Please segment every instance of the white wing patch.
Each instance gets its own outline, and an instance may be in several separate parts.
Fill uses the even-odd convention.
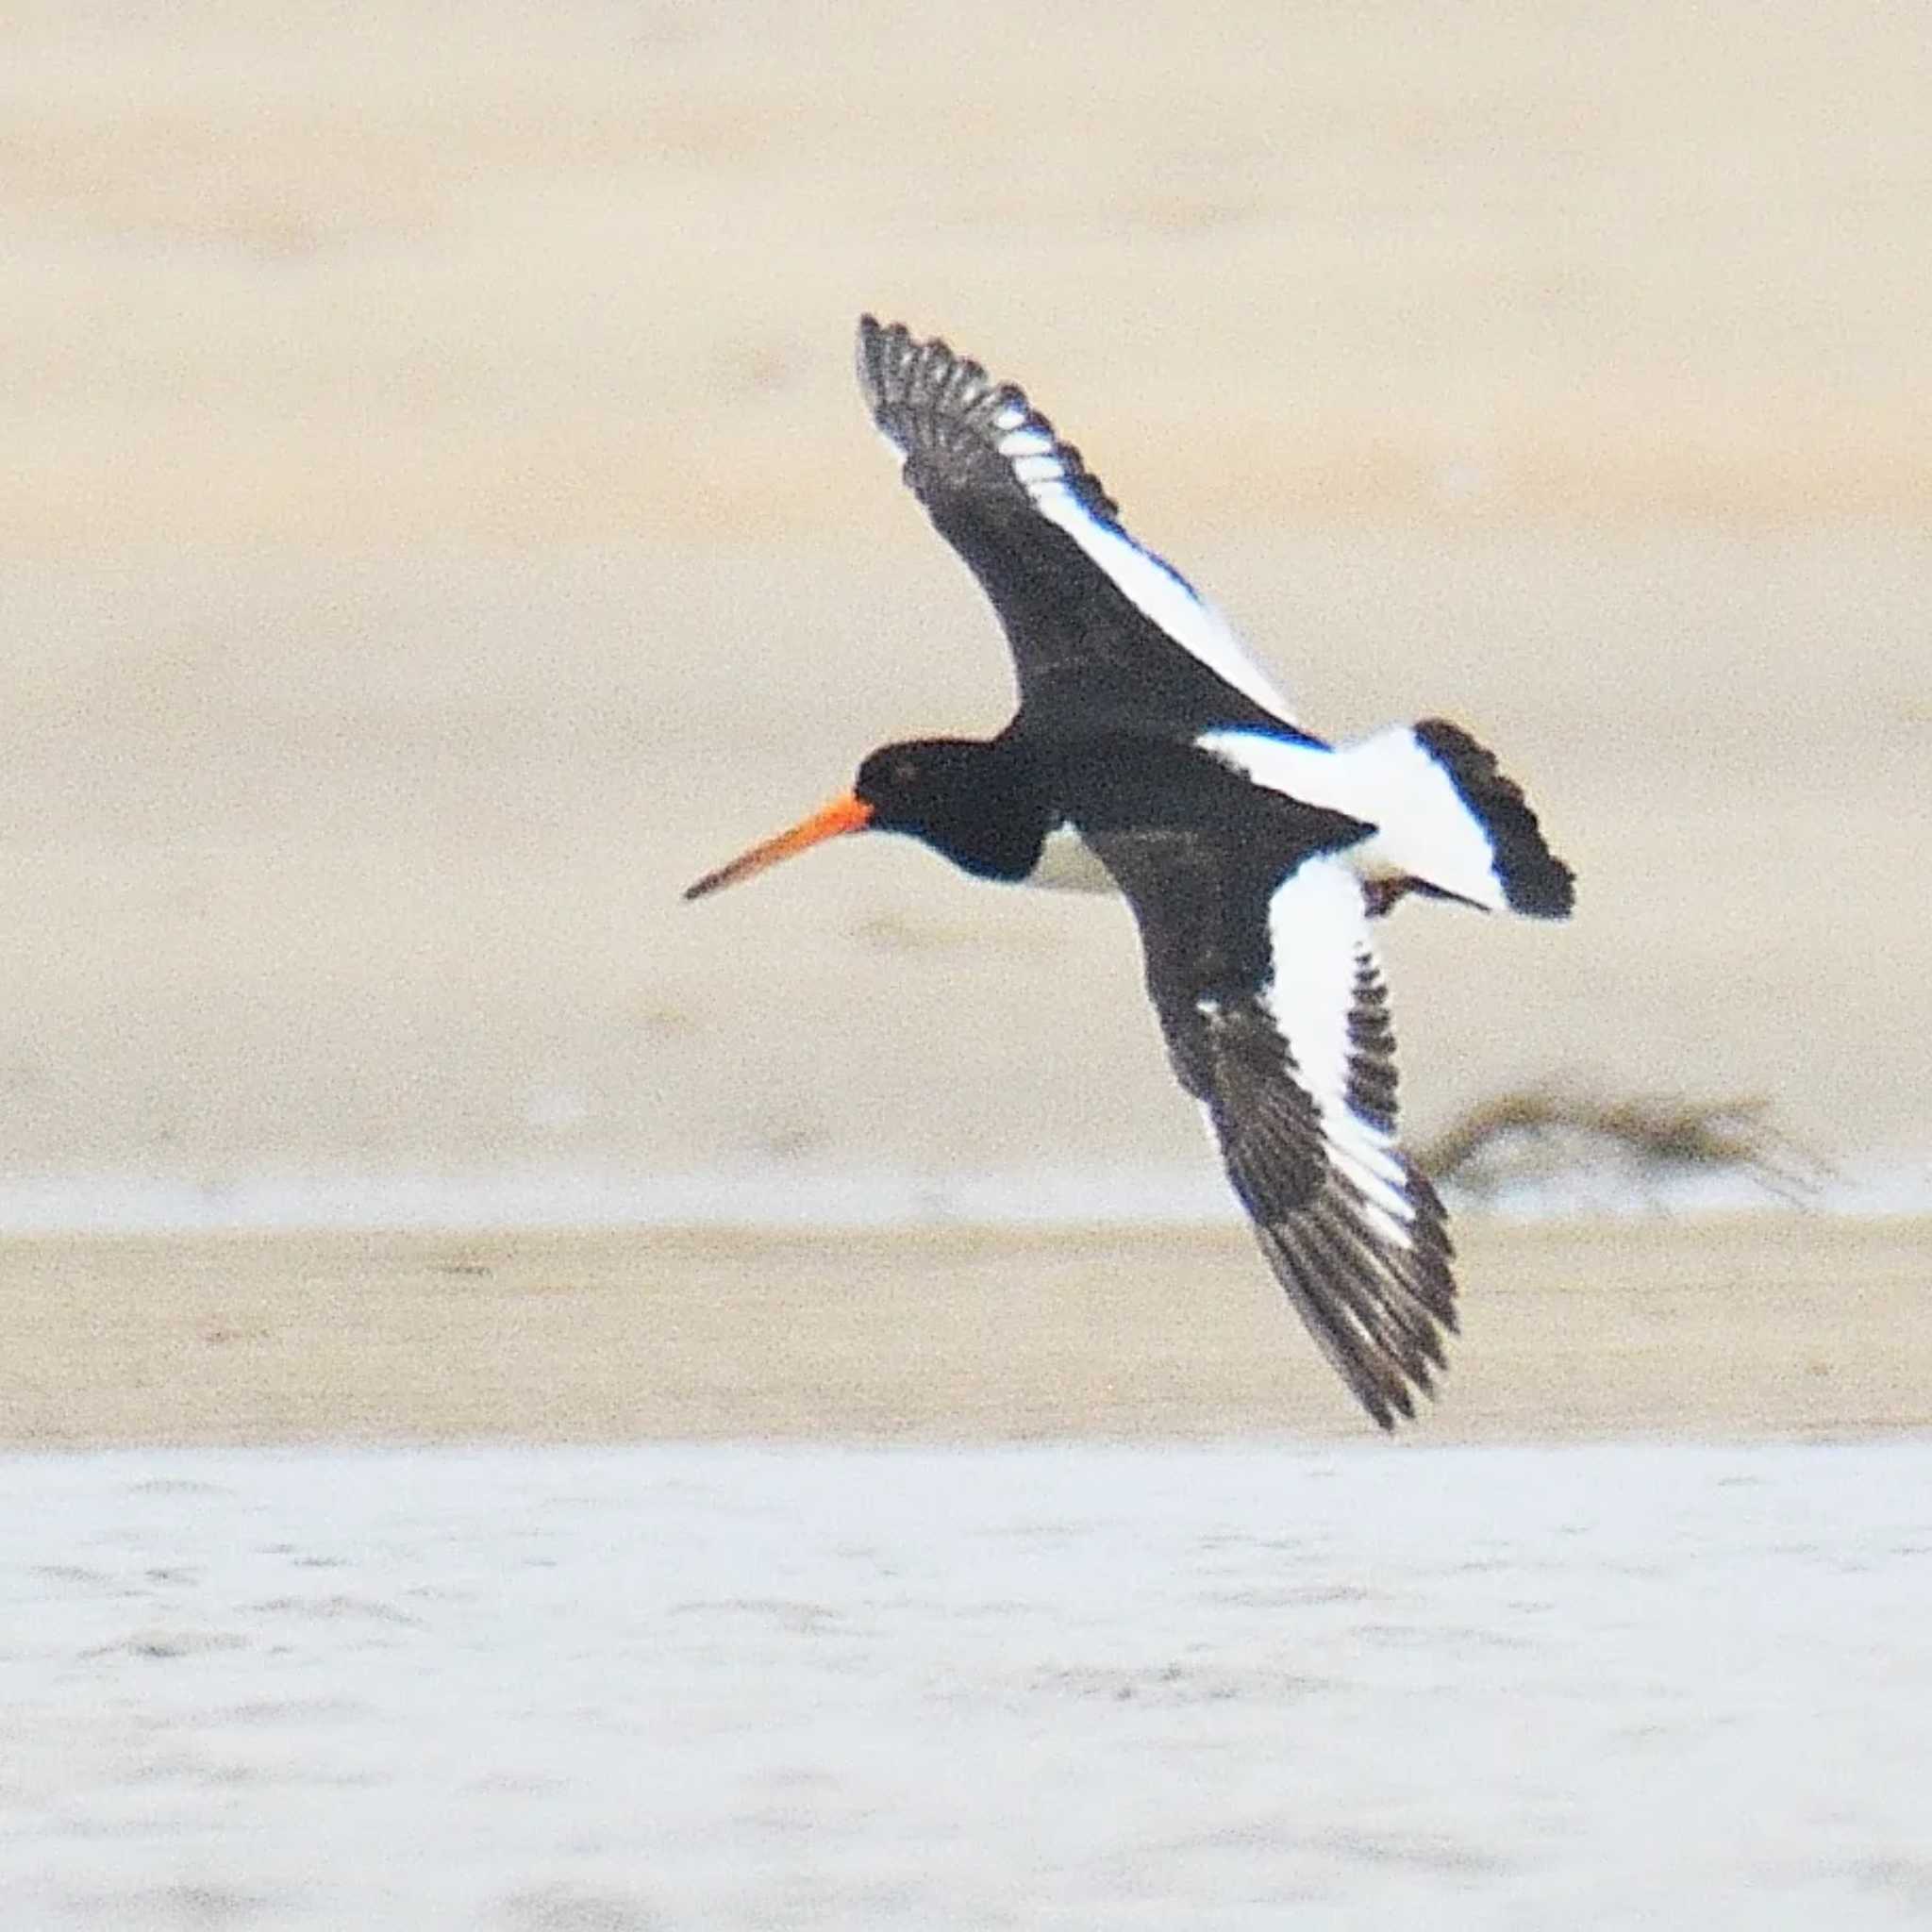
[[[1292,1055],[1297,1079],[1316,1105],[1330,1165],[1360,1201],[1375,1232],[1403,1250],[1409,1250],[1416,1209],[1406,1186],[1406,1172],[1391,1136],[1357,1113],[1348,1101],[1353,1047],[1351,1023],[1362,971],[1379,972],[1368,937],[1366,909],[1358,882],[1342,859],[1308,858],[1278,887],[1269,905],[1269,932],[1274,974],[1258,995]]]
[[[1066,484],[1066,468],[1053,437],[1041,425],[1024,400],[1015,399],[994,417],[998,450],[1041,516],[1064,532],[1144,617],[1224,681],[1291,726],[1296,723],[1288,704],[1246,649],[1224,617],[1167,563],[1134,541],[1118,525],[1094,515]]]

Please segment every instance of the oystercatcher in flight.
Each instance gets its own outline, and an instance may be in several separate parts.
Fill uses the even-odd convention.
[[[1105,488],[1022,391],[945,345],[864,317],[858,327],[858,376],[876,425],[902,459],[904,479],[985,590],[1005,630],[1018,674],[1018,715],[990,741],[941,738],[889,744],[866,758],[849,792],[689,888],[698,898],[836,835],[870,829],[906,832],[981,878],[1124,892],[1140,926],[1149,991],[1180,1084],[1199,1102],[1267,1258],[1296,1310],[1370,1416],[1386,1430],[1431,1387],[1457,1316],[1445,1212],[1434,1190],[1397,1147],[1394,1040],[1369,922],[1408,892],[1552,919],[1571,911],[1574,875],[1544,843],[1536,816],[1489,752],[1456,725],[1433,720],[1336,747],[1304,730],[1224,619],[1175,570],[1127,534]]]

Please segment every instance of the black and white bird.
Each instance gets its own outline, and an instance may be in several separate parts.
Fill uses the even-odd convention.
[[[1394,1039],[1369,923],[1407,892],[1551,919],[1571,911],[1574,875],[1551,852],[1521,791],[1473,737],[1438,720],[1333,746],[1306,730],[1224,620],[1174,569],[1128,534],[1108,491],[1022,391],[946,346],[864,317],[858,327],[858,375],[870,411],[935,526],[974,574],[1003,625],[1018,675],[1019,710],[991,741],[935,738],[886,745],[863,760],[851,790],[794,827],[697,881],[686,897],[706,895],[835,835],[870,829],[909,833],[972,874],[989,879],[1124,892],[1142,937],[1146,981],[1180,1085],[1199,1103],[1270,1264],[1299,1315],[1369,1415],[1385,1429],[1429,1391],[1456,1317],[1451,1244],[1440,1198],[1397,1145]]]

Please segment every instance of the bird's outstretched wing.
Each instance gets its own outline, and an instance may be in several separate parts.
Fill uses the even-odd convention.
[[[1177,725],[1243,725],[1300,736],[1286,703],[1223,617],[1171,565],[1137,542],[1120,525],[1118,508],[1072,445],[1062,442],[1019,388],[993,380],[980,364],[957,355],[941,340],[918,341],[902,325],[883,325],[868,315],[858,325],[857,361],[859,383],[877,428],[903,460],[903,475],[941,533],[975,575],[1004,625],[1014,658],[1023,701],[1040,711],[1059,707],[1105,715],[1111,701],[1159,704]]]
[[[1414,1412],[1414,1392],[1430,1393],[1456,1320],[1451,1244],[1438,1194],[1397,1147],[1394,1042],[1379,966],[1369,941],[1361,885],[1335,857],[1305,857],[1284,879],[1244,874],[1239,852],[1204,843],[1108,839],[1093,842],[1133,906],[1141,929],[1149,986],[1181,1085],[1198,1100],[1269,1262],[1303,1322],[1372,1418],[1385,1429]]]

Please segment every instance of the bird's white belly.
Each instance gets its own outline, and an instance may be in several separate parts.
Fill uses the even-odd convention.
[[[1034,870],[1027,876],[1027,884],[1051,890],[1094,892],[1119,892],[1118,885],[1073,825],[1064,822],[1048,834]]]

